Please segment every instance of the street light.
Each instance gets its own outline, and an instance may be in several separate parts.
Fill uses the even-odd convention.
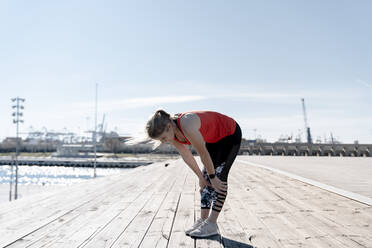
[[[24,98],[15,97],[17,98],[13,98],[10,100],[16,104],[11,107],[16,111],[12,113],[13,119],[13,123],[17,125],[16,128],[16,148],[15,157],[16,173],[15,188],[14,199],[16,200],[18,197],[18,164],[19,134],[19,123],[23,123],[25,122],[19,118],[23,117],[23,113],[19,111],[24,109],[24,108],[21,104],[25,102]],[[12,191],[13,171],[13,162],[11,165],[11,177],[10,184],[9,201],[13,200],[12,199]]]
[[[96,83],[95,100],[95,119],[94,136],[93,134],[94,140],[94,178],[96,178],[96,171],[97,155],[96,156],[97,150],[97,146],[96,142],[97,136],[97,105],[98,87],[98,83]]]

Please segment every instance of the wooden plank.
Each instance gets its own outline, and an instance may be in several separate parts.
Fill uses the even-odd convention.
[[[0,229],[2,236],[0,243],[5,245],[4,240],[18,241],[8,247],[39,247],[43,246],[64,247],[179,247],[248,247],[252,246],[263,247],[372,247],[372,208],[310,185],[264,169],[235,163],[230,171],[229,182],[229,193],[218,222],[223,239],[221,244],[219,239],[193,239],[185,235],[184,231],[191,226],[200,214],[200,196],[197,178],[182,160],[176,160],[166,167],[162,164],[155,164],[148,167],[134,169],[132,174],[103,178],[65,190],[63,194],[38,196],[42,203],[32,203],[27,199],[12,203],[0,210],[2,216],[1,227],[5,224],[8,229]],[[36,218],[32,219],[32,213],[37,213]],[[31,203],[28,210],[26,202]],[[9,216],[17,218],[12,221]],[[16,216],[16,212],[24,215]],[[8,206],[15,206],[13,210]]]
[[[251,243],[249,235],[245,231],[240,223],[236,217],[236,216],[232,211],[229,200],[229,196],[228,195],[225,202],[219,217],[218,224],[221,233],[223,246],[227,248],[238,248],[251,247]]]
[[[129,227],[127,227],[114,244],[113,247],[138,247],[142,242],[146,235],[158,212],[168,193],[174,185],[176,181],[183,180],[185,176],[177,177],[170,174],[170,178],[168,178],[162,186],[157,189],[153,199],[146,205],[131,223]]]
[[[165,200],[161,205],[159,210],[154,219],[146,235],[142,241],[139,247],[154,247],[163,248],[167,247],[168,241],[170,237],[172,225],[175,217],[176,210],[177,204],[179,200],[180,194],[188,172],[185,168],[179,169],[177,167],[177,177],[174,185],[170,188]],[[177,166],[182,166],[182,164],[177,164]],[[172,164],[168,166],[173,166]]]
[[[16,228],[17,223],[27,227],[27,223],[31,221],[33,225],[37,224],[34,217],[42,216],[43,218],[37,220],[45,225],[48,220],[53,220],[53,216],[63,215],[63,211],[67,209],[67,211],[79,206],[80,203],[89,201],[90,199],[94,198],[94,195],[98,195],[104,191],[106,187],[111,187],[110,185],[121,182],[117,174],[106,178],[97,178],[78,185],[82,188],[77,190],[76,185],[58,193],[42,201],[33,203],[28,205],[29,199],[24,202],[21,198],[19,204],[22,207],[15,207],[15,210],[7,211],[1,221],[6,226],[11,226]],[[8,236],[4,233],[2,231],[6,232],[8,230],[4,229],[0,231],[0,236]],[[64,205],[60,203],[64,201]],[[22,215],[18,214],[22,212]]]
[[[336,224],[336,228],[341,228],[340,233],[346,234],[355,238],[363,236],[362,239],[372,241],[371,232],[372,229],[370,224],[372,221],[368,216],[360,214],[359,208],[362,204],[345,198],[336,194],[331,193],[311,185],[306,186],[308,187],[296,187],[296,190],[293,190],[294,186],[277,189],[277,192],[281,192],[287,197],[283,197],[288,201],[291,201],[300,208],[312,211],[323,218],[324,220],[328,219]],[[319,195],[325,194],[325,196],[315,199],[311,197],[303,196],[302,191],[311,192],[315,192]],[[293,185],[296,181],[287,181]],[[358,242],[365,243],[364,241],[360,240]],[[354,231],[359,228],[358,232]],[[343,216],[343,218],[339,218],[339,216]],[[269,180],[269,177],[265,178]]]
[[[131,203],[129,207],[109,223],[98,233],[83,245],[80,247],[110,247],[115,244],[122,233],[130,226],[132,222],[141,211],[152,198],[154,194],[159,187],[167,183],[167,180],[169,180],[169,177],[163,175],[159,181],[149,180],[147,181],[155,183],[154,187],[148,187],[136,200]]]
[[[369,174],[370,176],[372,173],[372,168],[370,165],[372,162],[372,158],[361,158],[317,157],[279,157],[275,156],[271,157],[267,156],[256,157],[252,156],[240,156],[239,159],[243,161],[252,162],[298,175],[310,179],[317,181],[348,191],[363,195],[372,198],[372,185]]]
[[[159,207],[164,200],[167,193],[161,192],[163,193],[155,193],[140,212],[136,216],[132,221],[128,227],[124,230],[116,240],[111,247],[138,247],[146,233],[154,218],[156,214],[159,209]]]
[[[172,224],[171,235],[168,243],[168,247],[195,247],[195,241],[191,238],[185,235],[185,230],[193,225],[194,219],[194,193],[185,193],[181,192],[179,200],[176,209],[176,213],[173,225]],[[185,182],[190,175],[189,173],[186,178]]]
[[[67,200],[65,201],[62,194],[60,197],[59,202],[55,202],[51,205],[44,205],[37,209],[33,209],[29,211],[24,210],[19,216],[19,217],[12,221],[5,224],[6,226],[1,232],[1,234],[4,238],[0,242],[0,246],[10,243],[20,238],[25,236],[34,231],[58,219],[63,216],[67,213],[83,206],[87,204],[92,201],[92,195],[96,196],[94,197],[102,196],[107,189],[99,189],[95,192],[91,192],[84,196],[78,194],[71,198],[66,196]],[[114,187],[116,185],[112,185],[109,189]],[[66,204],[61,204],[62,201]]]
[[[275,237],[271,232],[269,227],[259,218],[259,216],[252,211],[253,208],[257,209],[260,203],[256,198],[252,196],[252,188],[255,188],[251,185],[260,182],[250,174],[245,174],[241,177],[240,175],[242,175],[237,163],[234,167],[231,168],[231,174],[229,177],[229,182],[230,192],[228,198],[229,204],[231,207],[233,213],[235,214],[237,222],[239,222],[243,229],[247,234],[252,245],[258,247],[283,247],[279,243]],[[248,180],[246,180],[248,175]]]
[[[101,211],[105,211],[109,206],[107,205],[120,201],[121,197],[128,197],[127,194],[131,192],[132,194],[130,195],[133,199],[141,193],[138,189],[133,187],[133,183],[145,176],[140,176],[136,179],[132,177],[128,177],[127,180],[120,180],[120,184],[115,184],[110,187],[103,188],[106,193],[94,197],[90,202],[70,211],[51,222],[47,225],[33,232],[22,239],[19,243],[23,244],[26,242],[31,242],[36,247],[42,243],[55,243],[58,239],[62,238],[66,241],[66,236],[70,236],[69,232],[75,234],[81,232],[80,226],[84,226],[86,228],[94,217],[96,215]],[[143,191],[149,185],[144,184],[141,191]],[[159,178],[161,175],[159,172],[158,174]],[[131,199],[129,198],[123,202],[127,201]],[[123,187],[123,191],[119,189]],[[17,242],[16,244],[13,246],[17,246]]]
[[[230,199],[229,201],[232,211],[236,217],[237,222],[241,225],[243,229],[249,238],[249,244],[255,247],[283,247],[277,241],[270,231],[270,230],[261,220],[257,215],[255,215],[250,211],[248,206],[242,200],[234,199]]]
[[[0,204],[0,221],[7,221],[7,219],[12,219],[20,214],[17,213],[34,208],[38,208],[40,205],[49,204],[54,199],[58,198],[58,194],[64,194],[68,196],[76,192],[75,185],[69,185],[65,186],[59,190],[53,190],[50,192],[43,192],[30,196],[26,196],[20,199],[11,202],[5,203]],[[121,173],[104,177],[94,178],[94,179],[79,183],[79,185],[86,187],[88,189],[93,189],[95,185],[98,185],[102,183],[109,183],[118,179],[122,174],[127,175],[132,174],[137,172],[128,170]]]
[[[314,199],[303,195],[303,188],[309,193],[309,189],[313,192],[324,191],[317,188],[312,188],[306,185],[295,180],[283,180],[284,176],[279,176],[276,174],[266,173],[262,178],[264,184],[266,181],[270,181],[275,182],[284,181],[289,184],[287,187],[283,186],[271,188],[268,188],[268,190],[273,190],[277,194],[281,195],[281,198],[286,200],[284,201],[290,204],[292,214],[301,211],[310,211],[314,212],[321,212],[313,208],[314,205],[318,205],[324,207],[320,202],[324,203],[326,201],[322,198]],[[329,240],[327,242],[327,238],[322,232],[319,236],[319,230],[310,225],[305,226],[310,222],[305,222],[299,218],[292,220],[292,223],[301,223],[306,227],[297,227],[297,230],[304,230],[305,234],[307,232],[315,233],[317,237],[321,238],[324,244],[328,243],[330,246],[339,247],[343,247],[343,245],[347,245],[344,247],[354,247],[356,243],[346,239],[340,240],[340,236],[335,236],[329,237]],[[341,202],[336,198],[340,196],[329,194],[328,202]],[[306,244],[311,242],[319,243],[316,239],[306,236]],[[334,228],[330,226],[323,231],[330,233],[334,232]],[[284,221],[290,220],[293,217],[289,214]],[[344,227],[340,233],[345,233]],[[323,226],[329,225],[329,223],[325,224],[323,222]],[[363,244],[363,240],[359,240],[360,243]],[[278,207],[278,203],[276,203],[275,207]],[[338,207],[340,210],[345,208]],[[337,240],[334,242],[330,239]],[[310,201],[307,205],[306,201]],[[310,205],[312,209],[308,209]],[[355,236],[358,238],[361,236]],[[321,215],[325,213],[321,213]],[[337,218],[339,219],[339,215]],[[284,215],[280,216],[283,217]]]
[[[77,228],[84,228],[84,232],[88,233],[88,229],[100,228],[99,221],[100,217],[104,216],[106,220],[114,217],[125,209],[131,203],[127,202],[119,202],[116,204],[109,206],[101,202],[97,202],[98,205],[89,206],[89,208],[82,208],[77,211],[73,211],[60,218],[56,221],[43,228],[37,230],[9,246],[11,248],[26,247],[40,247],[47,244],[51,244],[61,242],[61,240],[65,241],[67,239],[77,231]],[[133,194],[130,199],[134,199],[138,196]],[[96,222],[91,222],[93,218]],[[86,213],[82,213],[82,211],[86,211]]]
[[[156,215],[146,235],[142,241],[139,247],[148,248],[146,247],[162,248],[166,248],[170,235],[171,229],[175,215],[177,203],[179,199],[180,193],[176,192],[169,192],[162,204],[160,209]]]
[[[253,189],[248,193],[255,193],[254,199],[258,200],[259,204],[250,206],[254,209],[255,213],[270,231],[275,237],[277,242],[286,247],[296,247],[294,246],[303,247],[307,244],[303,242],[304,238],[300,234],[296,228],[296,223],[288,222],[289,213],[284,210],[274,206],[277,202],[281,200],[281,197],[274,192],[270,192],[268,189],[276,187],[275,182],[277,181],[271,181],[273,182],[270,187],[265,188],[259,187]],[[236,177],[243,179],[240,174]],[[249,173],[254,174],[251,169]],[[262,184],[266,186],[266,181]],[[287,227],[284,230],[283,226]],[[265,174],[260,176],[266,176]]]
[[[37,242],[35,247],[38,247],[40,242],[47,242],[54,243],[54,247],[58,247],[58,242],[60,242],[63,247],[63,243],[68,242],[71,246],[75,245],[76,246],[80,245],[82,241],[89,239],[94,234],[98,232],[102,226],[104,226],[114,218],[124,211],[126,207],[130,205],[130,202],[134,200],[147,188],[141,187],[143,191],[141,192],[130,192],[130,190],[117,190],[115,195],[111,191],[104,200],[107,204],[103,204],[96,199],[93,207],[88,212],[80,211],[80,215],[70,221],[70,225],[66,224],[58,229],[58,232],[53,232]],[[109,208],[110,212],[106,212]],[[61,242],[61,238],[63,242]]]
[[[130,223],[133,219],[151,198],[154,192],[144,192],[131,203],[127,208],[108,223],[95,235],[86,243],[81,247],[111,247],[122,232]]]

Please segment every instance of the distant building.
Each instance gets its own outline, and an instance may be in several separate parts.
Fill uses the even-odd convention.
[[[93,145],[81,144],[63,144],[59,146],[58,145],[57,152],[52,155],[55,157],[85,157],[85,158],[89,157],[93,157],[95,155],[92,155],[93,149]]]
[[[17,143],[17,138],[15,137],[7,137],[3,140],[2,144],[4,148],[6,148],[15,147]],[[20,137],[18,137],[18,141],[21,146],[22,144],[22,138]]]

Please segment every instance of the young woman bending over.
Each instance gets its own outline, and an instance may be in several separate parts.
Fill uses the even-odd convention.
[[[228,175],[231,167],[238,153],[240,147],[242,134],[238,123],[232,118],[217,112],[209,111],[194,111],[176,114],[172,116],[163,110],[158,110],[147,123],[146,128],[149,137],[156,140],[173,144],[180,154],[187,165],[189,166],[199,179],[199,183],[201,196],[201,216],[190,229],[186,230],[185,233],[193,237],[206,237],[218,234],[217,219],[226,199],[228,191]],[[201,171],[193,155],[185,145],[192,145],[195,150],[199,155],[204,167]]]

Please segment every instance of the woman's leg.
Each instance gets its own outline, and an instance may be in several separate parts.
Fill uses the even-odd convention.
[[[227,183],[228,174],[233,163],[238,153],[240,148],[242,135],[240,127],[237,123],[236,129],[234,134],[226,137],[222,139],[216,143],[206,143],[207,148],[210,155],[212,159],[215,169],[217,177],[222,181]],[[212,188],[214,190],[211,192],[212,200],[213,200],[211,213],[208,219],[212,222],[216,222],[220,212],[221,211],[227,196],[227,189],[226,192],[219,193]],[[205,176],[203,172],[203,174],[207,179],[210,182],[207,173],[204,168]]]
[[[235,159],[238,154],[240,148],[241,138],[241,130],[238,124],[237,128],[233,136],[229,137],[224,143],[224,144],[217,149],[219,153],[218,156],[221,160],[221,157],[223,161],[222,163],[218,161],[219,166],[216,169],[216,176],[222,181],[228,183],[227,179],[232,165]],[[215,192],[212,205],[212,211],[209,217],[210,221],[215,223],[221,211],[227,196],[228,188],[225,192],[219,193],[216,190]]]
[[[235,145],[234,145],[227,156],[226,161],[216,168],[216,175],[220,180],[224,182],[228,182],[228,174],[233,163],[237,155],[240,148],[240,143]],[[211,213],[209,217],[209,220],[214,223],[216,222],[220,212],[221,211],[227,196],[228,190],[228,188],[225,192],[219,193],[215,191],[214,197],[213,198],[212,209]]]
[[[201,214],[200,218],[203,218],[201,219],[206,220],[208,218],[210,211],[210,209],[201,209]]]
[[[211,187],[207,186],[201,191],[201,218],[203,219],[207,219],[209,215],[211,206],[212,194],[212,192],[215,190]],[[208,182],[209,180],[205,167],[202,172],[204,177]]]
[[[241,137],[241,130],[237,124],[237,128],[234,134],[223,139],[215,143],[206,143],[207,149],[212,159],[215,169],[217,177],[222,181],[227,183],[227,179],[230,168],[236,157],[238,153],[240,147]],[[212,210],[207,220],[201,224],[198,228],[189,233],[190,236],[195,237],[205,237],[213,235],[218,234],[218,227],[216,223],[217,219],[225,201],[227,194],[227,189],[226,192],[218,193],[212,187],[206,186],[201,193],[202,206],[207,204],[207,198],[210,205],[210,199],[213,199]],[[208,211],[202,209],[202,217],[206,217],[209,211],[210,207],[208,204]],[[204,168],[203,176],[209,181],[210,181]]]

